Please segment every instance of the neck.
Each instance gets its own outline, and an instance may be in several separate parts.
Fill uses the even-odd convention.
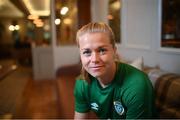
[[[99,77],[97,78],[100,84],[103,88],[107,87],[110,83],[111,85],[112,80],[113,81],[116,71],[116,64],[115,62],[111,68],[111,70],[108,71],[105,76]],[[110,73],[109,71],[111,71]]]

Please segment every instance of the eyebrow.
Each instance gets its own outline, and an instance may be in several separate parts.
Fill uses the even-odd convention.
[[[98,47],[111,47],[111,44],[106,44],[108,45],[102,45]]]
[[[106,48],[111,46],[108,45],[103,45],[101,46],[97,47],[99,48]],[[90,48],[88,48],[83,48],[80,50],[86,50]]]
[[[109,45],[103,45],[101,46],[97,47],[99,48],[107,48],[112,46]]]

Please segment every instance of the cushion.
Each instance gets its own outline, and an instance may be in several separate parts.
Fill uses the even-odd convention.
[[[158,78],[163,75],[167,73],[167,72],[162,70],[158,68],[151,68],[147,73],[150,80],[151,80],[153,87],[155,87],[155,84]]]
[[[140,70],[144,69],[143,68],[143,57],[138,57],[138,58],[134,60],[129,64],[132,66]]]

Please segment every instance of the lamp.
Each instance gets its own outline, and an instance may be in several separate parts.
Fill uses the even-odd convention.
[[[10,25],[9,28],[10,32],[11,31],[19,30],[20,28],[20,26],[18,25]]]

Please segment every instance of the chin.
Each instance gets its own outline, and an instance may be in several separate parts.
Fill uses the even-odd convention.
[[[96,77],[100,77],[104,75],[103,73],[91,73],[92,76],[98,78]]]

